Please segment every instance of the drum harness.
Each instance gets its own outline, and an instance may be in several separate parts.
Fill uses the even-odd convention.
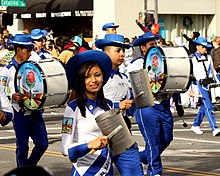
[[[214,79],[209,77],[208,74],[208,72],[204,62],[204,60],[199,60],[197,56],[195,55],[197,54],[194,54],[195,58],[196,56],[197,62],[202,62],[206,75],[206,78],[204,79],[200,79],[199,81],[200,85],[205,86],[207,86],[212,83],[215,83]],[[206,61],[208,60],[207,57],[207,55],[204,55],[206,58],[205,62]]]

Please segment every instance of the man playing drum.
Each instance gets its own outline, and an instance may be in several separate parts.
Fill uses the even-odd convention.
[[[202,94],[202,100],[200,108],[198,113],[191,128],[191,130],[197,134],[203,134],[203,131],[201,131],[200,126],[202,122],[205,114],[207,118],[211,127],[213,136],[217,136],[220,135],[220,131],[217,126],[215,118],[212,111],[212,105],[210,99],[209,91],[208,89],[208,85],[215,82],[219,83],[219,81],[217,77],[217,74],[213,66],[212,60],[210,56],[207,56],[207,48],[213,47],[208,43],[206,38],[200,37],[195,40],[192,41],[196,44],[196,47],[197,50],[194,55],[192,59],[193,67],[193,72],[194,76],[196,79],[196,84],[200,93]]]
[[[9,39],[8,44],[14,45],[15,50],[15,54],[10,64],[6,66],[2,72],[1,78],[1,82],[2,82],[4,86],[9,88],[8,94],[12,102],[14,117],[13,122],[13,126],[15,131],[16,139],[16,144],[17,146],[16,151],[17,167],[33,166],[37,165],[38,162],[46,150],[48,146],[48,142],[47,133],[44,121],[42,117],[42,111],[39,110],[31,111],[24,108],[23,99],[23,95],[19,93],[16,93],[14,84],[15,74],[16,70],[21,63],[28,60],[31,54],[34,44],[33,40],[32,40],[30,35],[26,34],[18,34],[13,37]],[[32,151],[30,156],[28,158],[29,142],[29,137],[31,137],[35,145]]]
[[[124,111],[123,113],[124,119],[129,129],[131,128],[131,124],[130,120],[127,116],[133,116],[133,112],[131,112],[131,107],[133,102],[134,101],[130,99],[131,97],[130,93],[131,89],[130,89],[127,77],[125,74],[119,72],[119,67],[124,61],[124,54],[125,48],[129,48],[132,46],[128,44],[124,44],[124,36],[119,34],[106,34],[104,39],[100,39],[96,40],[95,44],[97,48],[101,49],[111,58],[112,64],[112,68],[111,75],[108,81],[104,87],[104,94],[106,98],[111,100],[114,104],[114,108],[119,108]],[[138,149],[136,143],[127,151],[119,155],[113,156],[113,161],[118,169],[122,176],[134,176],[132,175],[138,176],[143,175],[142,170],[140,159],[138,155]]]
[[[170,110],[170,98],[171,94],[154,94],[156,100],[154,106],[142,108],[138,108],[136,111],[136,119],[137,123],[146,143],[145,150],[139,153],[141,160],[143,164],[148,164],[148,175],[154,176],[158,176],[162,174],[162,166],[161,155],[164,150],[168,147],[170,143],[173,139],[173,119],[172,114]],[[156,46],[159,35],[153,35],[152,32],[147,32],[134,41],[134,46],[139,46],[142,54],[141,56],[145,56],[147,52],[151,46]],[[136,70],[143,69],[144,61],[143,57],[140,57],[135,59],[129,64],[127,68],[128,72],[134,71]],[[181,108],[177,108],[179,116],[183,116],[183,111]]]

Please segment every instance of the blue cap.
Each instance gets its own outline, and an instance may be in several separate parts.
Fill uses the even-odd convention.
[[[106,34],[104,39],[99,39],[95,41],[95,46],[100,49],[103,49],[104,46],[116,46],[128,49],[129,48],[133,45],[129,44],[125,44],[124,41],[124,36],[119,34]]]
[[[194,39],[193,42],[199,45],[201,45],[208,48],[211,48],[213,46],[209,43],[208,43],[206,38],[202,37],[198,37],[195,41]]]
[[[78,72],[81,66],[85,63],[89,61],[96,61],[100,66],[103,72],[104,72],[103,77],[103,85],[107,82],[110,76],[112,68],[112,62],[109,56],[105,53],[101,51],[95,50],[88,50],[77,54],[74,56],[67,62],[66,67],[66,73],[68,81],[70,87],[68,88],[74,88],[72,89],[76,90],[76,83]]]
[[[149,41],[157,39],[161,36],[157,35],[155,35],[151,32],[147,32],[137,38],[134,42],[133,45],[135,46],[139,46],[143,44],[148,42]]]
[[[119,25],[115,25],[113,21],[112,23],[107,23],[103,25],[102,30],[104,31],[108,28],[115,28],[115,29],[119,27]]]
[[[34,40],[38,40],[46,36],[47,32],[46,30],[36,29],[35,29],[31,31],[31,38]]]
[[[33,47],[35,43],[34,42],[31,37],[31,35],[27,34],[17,34],[13,37],[9,38],[9,41],[8,39],[7,44],[16,45],[20,45],[29,47]]]

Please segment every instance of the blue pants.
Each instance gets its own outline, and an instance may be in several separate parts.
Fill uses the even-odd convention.
[[[25,116],[20,112],[16,112],[18,111],[14,110],[14,114],[13,125],[16,137],[16,146],[17,144],[16,153],[16,158],[18,167],[31,166],[36,166],[38,162],[46,150],[48,146],[48,142],[47,133],[44,121],[43,120],[42,115],[40,111],[34,111],[31,115]],[[28,147],[29,141],[29,137],[31,137],[35,146],[34,147],[29,158],[28,159],[28,155],[29,145]]]
[[[207,118],[210,126],[212,130],[212,131],[217,128],[219,128],[216,125],[216,121],[212,111],[212,104],[210,100],[209,93],[208,91],[203,88],[202,87],[201,85],[197,84],[200,91],[202,95],[202,102],[198,113],[194,121],[193,127],[194,126],[200,126],[202,122],[205,115],[206,115]]]
[[[145,150],[139,153],[141,160],[144,164],[148,164],[148,175],[153,176],[157,174],[162,174],[162,170],[161,153],[168,147],[170,143],[173,139],[173,121],[172,114],[170,110],[169,106],[165,106],[161,104],[155,104],[154,106],[140,109],[137,109],[136,114],[136,119],[137,123],[146,143],[145,148]]]
[[[116,166],[121,176],[144,176],[142,166],[138,152],[138,147],[136,143],[134,147],[133,147],[129,150],[121,154],[113,156],[112,159],[113,162]]]

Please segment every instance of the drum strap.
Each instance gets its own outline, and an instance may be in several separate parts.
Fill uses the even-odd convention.
[[[199,60],[196,54],[193,55],[196,57],[196,58],[198,62],[202,62],[206,75],[207,79],[208,77],[208,72],[206,67],[204,63],[204,60]],[[207,59],[207,57],[208,56],[204,55],[206,58]],[[206,61],[207,61],[208,60],[206,60]]]
[[[24,105],[23,99],[22,101],[21,101],[18,103],[21,109],[19,110],[21,113],[25,113],[27,110],[27,109]],[[15,69],[17,72],[18,68],[15,64],[14,64],[12,62],[12,65]]]

